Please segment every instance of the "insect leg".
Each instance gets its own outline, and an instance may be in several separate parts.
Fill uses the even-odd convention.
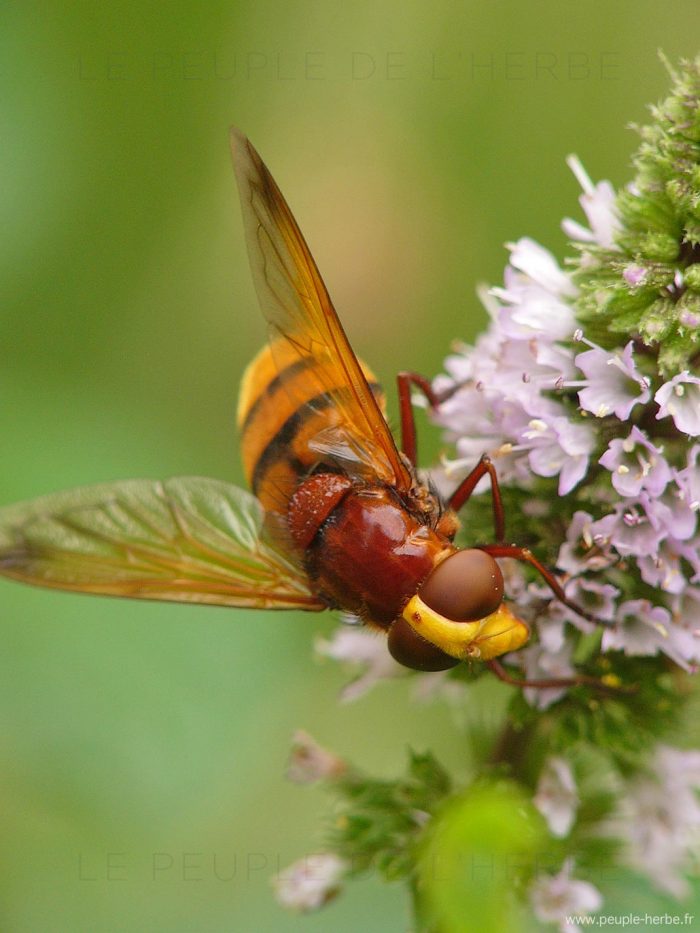
[[[401,425],[402,451],[415,467],[417,463],[417,448],[415,423],[413,409],[411,402],[410,389],[412,385],[419,389],[424,395],[433,410],[463,387],[463,383],[457,383],[440,392],[435,392],[429,380],[417,373],[410,371],[402,371],[397,376],[397,383]]]
[[[526,688],[547,689],[568,687],[582,685],[587,685],[604,692],[615,694],[632,694],[638,691],[636,686],[616,686],[587,675],[577,675],[565,678],[525,679],[514,677],[508,673],[501,663],[495,659],[485,662],[490,670],[502,681],[511,685]]]
[[[600,624],[605,624],[602,620],[586,610],[567,597],[561,585],[553,573],[542,564],[529,549],[515,545],[500,544],[480,545],[479,548],[494,557],[510,557],[528,563],[536,569],[561,603],[588,620]]]
[[[401,428],[401,449],[414,467],[417,463],[417,444],[415,422],[410,393],[411,384],[420,389],[433,409],[450,397],[461,387],[459,383],[440,393],[435,393],[428,379],[416,373],[405,371],[397,374],[397,380]],[[505,536],[505,519],[496,470],[488,456],[484,454],[474,469],[460,484],[448,500],[449,507],[457,511],[467,502],[478,482],[488,473],[491,483],[495,536],[498,542],[503,541]]]
[[[487,455],[483,455],[476,466],[459,485],[449,498],[448,505],[457,512],[468,501],[478,483],[486,474],[490,476],[495,536],[497,542],[503,542],[505,535],[505,517],[496,470],[491,460]]]
[[[426,378],[416,373],[404,371],[397,374],[397,382],[401,429],[401,445],[402,451],[414,467],[417,465],[417,449],[416,428],[410,392],[411,384],[420,389],[430,404],[431,408],[435,408],[443,399],[441,395],[434,392],[430,383]]]

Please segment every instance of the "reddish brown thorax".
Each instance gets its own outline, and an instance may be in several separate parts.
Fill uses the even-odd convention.
[[[305,550],[306,567],[318,592],[329,604],[359,614],[367,621],[388,628],[439,561],[455,550],[449,538],[421,521],[407,509],[393,490],[380,486],[360,486],[345,477],[332,474],[318,474],[303,482],[291,500],[288,514],[290,531],[297,544]]]

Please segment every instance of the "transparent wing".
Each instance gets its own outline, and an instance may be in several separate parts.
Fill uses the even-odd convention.
[[[165,481],[133,480],[76,489],[0,509],[0,574],[37,585],[79,592],[239,607],[324,609],[325,605],[311,592],[305,574],[264,533],[262,508],[252,495],[230,484],[207,478],[185,477]]]
[[[270,326],[272,351],[284,347],[279,370],[280,379],[289,365],[290,352],[305,360],[312,358],[313,365],[307,367],[308,379],[315,380],[318,398],[331,405],[333,414],[325,431],[309,441],[310,449],[338,461],[348,473],[382,480],[408,492],[412,484],[411,474],[398,452],[384,417],[345,334],[311,254],[288,206],[274,180],[249,140],[233,128],[231,135],[233,161],[240,192],[247,243],[254,280],[262,311]]]

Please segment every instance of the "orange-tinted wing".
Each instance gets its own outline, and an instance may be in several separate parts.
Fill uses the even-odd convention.
[[[277,378],[283,380],[286,372],[293,370],[289,359],[313,362],[305,367],[304,397],[294,398],[295,386],[291,379],[289,387],[294,404],[309,405],[309,393],[319,400],[317,411],[331,411],[324,427],[306,441],[311,457],[336,463],[352,476],[384,481],[408,493],[413,477],[398,452],[386,421],[345,334],[314,261],[290,210],[272,176],[247,138],[233,128],[231,135],[232,153],[240,194],[250,262],[261,308],[270,326],[271,351],[277,362]]]
[[[0,509],[0,574],[28,583],[79,592],[239,607],[323,609],[326,605],[311,592],[307,577],[264,533],[262,508],[252,495],[230,484],[207,478],[187,477],[164,481],[132,480],[70,490]]]

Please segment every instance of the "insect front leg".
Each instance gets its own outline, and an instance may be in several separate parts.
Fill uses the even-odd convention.
[[[510,557],[529,564],[537,570],[560,602],[589,621],[599,624],[604,624],[603,620],[589,612],[567,597],[560,583],[551,571],[542,564],[528,548],[506,544],[499,543],[491,545],[482,545],[478,547],[495,558],[502,557]]]
[[[457,512],[466,504],[480,480],[486,475],[490,477],[495,539],[498,543],[503,542],[505,537],[505,517],[497,474],[492,461],[487,455],[483,455],[475,467],[459,485],[448,500],[448,506]]]

